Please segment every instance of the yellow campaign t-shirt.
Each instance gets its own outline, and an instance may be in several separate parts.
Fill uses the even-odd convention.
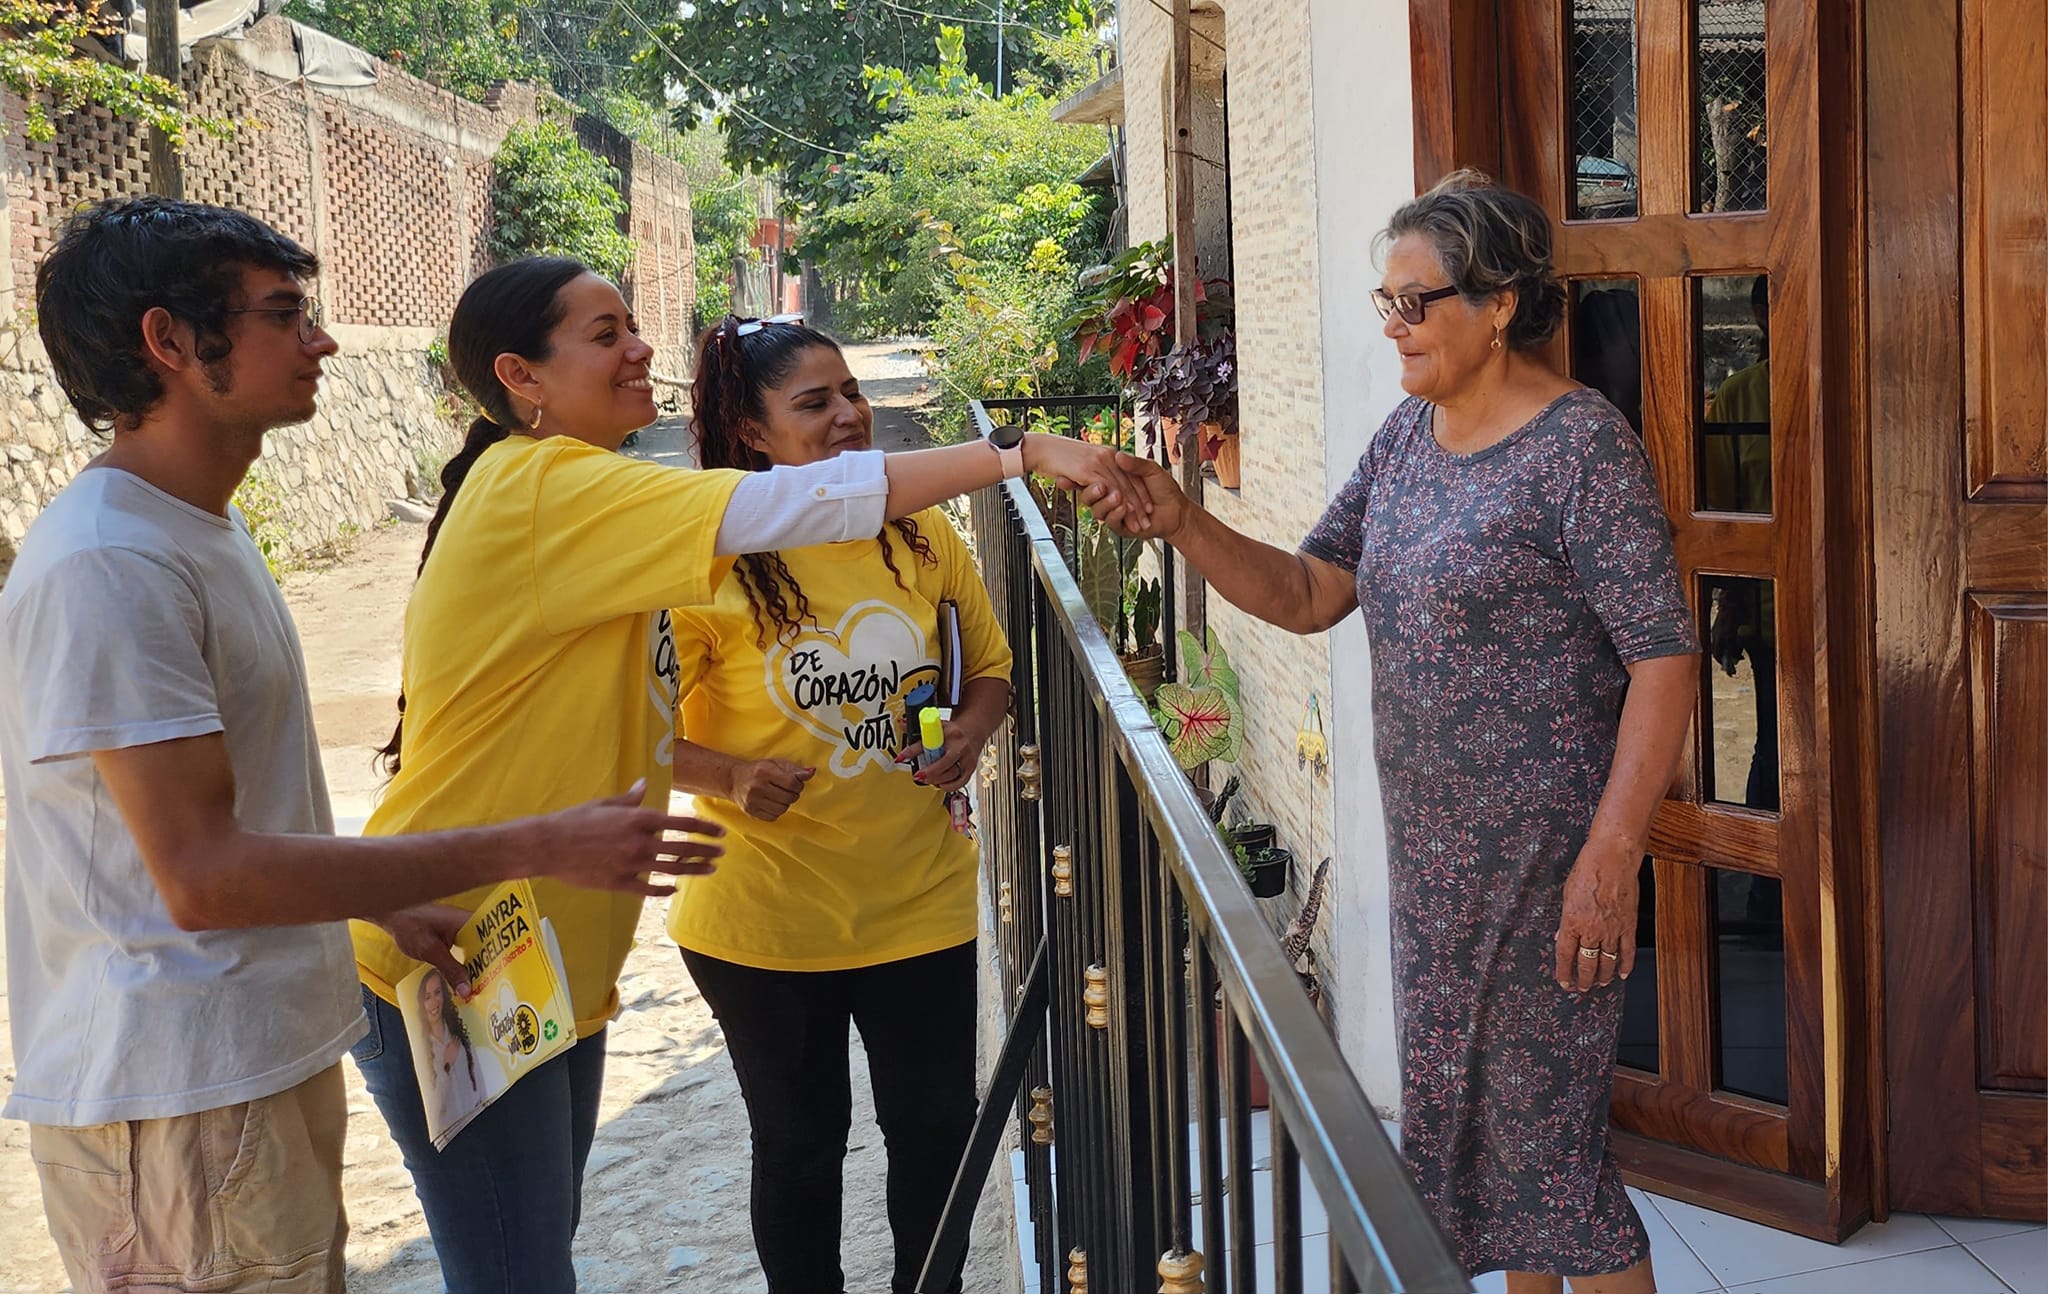
[[[678,470],[620,456],[573,439],[513,436],[483,452],[459,491],[407,607],[402,669],[405,697],[402,766],[364,827],[369,836],[477,826],[560,810],[625,791],[645,777],[647,805],[667,808],[678,681],[668,608],[709,603],[732,563],[715,555],[715,537],[742,472]],[[580,1037],[594,1034],[616,1013],[616,983],[641,910],[641,898],[538,878],[533,885],[538,912],[553,923],[562,951]],[[380,927],[352,922],[359,973],[367,987],[390,1002],[394,985],[415,967]],[[445,901],[472,910],[493,887],[484,886]]]
[[[741,579],[727,580],[709,606],[676,610],[682,734],[702,746],[748,759],[783,758],[818,770],[792,808],[774,822],[761,822],[724,799],[701,797],[696,812],[727,826],[726,853],[714,875],[683,878],[671,903],[668,931],[685,949],[764,970],[832,970],[882,964],[972,941],[977,931],[975,845],[952,827],[942,791],[917,784],[895,757],[915,740],[916,713],[935,699],[938,681],[937,605],[950,598],[959,607],[964,681],[1009,674],[1012,656],[965,543],[942,512],[933,508],[915,517],[938,562],[927,565],[891,526],[885,534],[904,589],[886,567],[879,539],[791,550],[780,555],[810,602],[811,619],[789,643],[760,637]]]

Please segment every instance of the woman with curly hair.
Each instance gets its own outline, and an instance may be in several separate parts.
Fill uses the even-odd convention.
[[[726,827],[726,865],[677,889],[668,928],[725,1033],[753,1126],[753,1233],[771,1294],[832,1294],[845,1288],[840,1258],[842,1171],[851,1119],[847,1026],[860,1028],[888,1158],[888,1212],[896,1250],[892,1291],[913,1289],[975,1116],[976,849],[949,812],[948,797],[964,785],[1007,706],[1011,655],[964,541],[936,507],[889,523],[870,538],[745,557],[713,601],[674,613],[682,733],[673,758],[677,785],[697,793],[700,814]],[[873,412],[835,342],[797,322],[725,320],[701,339],[692,430],[703,467],[757,471],[815,463],[872,446]],[[938,757],[913,773],[918,709],[937,700],[940,604],[958,607],[963,687]]]

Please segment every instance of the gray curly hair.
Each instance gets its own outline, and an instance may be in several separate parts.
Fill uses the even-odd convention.
[[[1505,343],[1518,350],[1532,349],[1550,341],[1562,323],[1567,297],[1554,272],[1552,222],[1535,201],[1496,182],[1483,172],[1468,168],[1453,172],[1423,194],[1397,209],[1375,242],[1375,255],[1380,257],[1394,240],[1413,233],[1425,237],[1434,249],[1451,283],[1467,302],[1477,306],[1504,290],[1517,292],[1516,310],[1505,330]]]

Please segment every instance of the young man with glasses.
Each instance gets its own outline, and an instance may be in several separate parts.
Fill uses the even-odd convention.
[[[0,598],[0,756],[9,807],[5,914],[16,1078],[3,1115],[28,1121],[51,1233],[79,1294],[134,1287],[319,1294],[343,1289],[341,1171],[346,1112],[338,1058],[365,1030],[346,917],[372,917],[466,988],[448,946],[465,913],[424,904],[432,897],[543,871],[583,887],[659,894],[646,873],[705,871],[718,846],[665,838],[706,824],[640,809],[641,788],[542,818],[464,830],[360,840],[334,838],[300,646],[285,603],[230,499],[272,430],[313,416],[323,361],[338,350],[303,282],[317,270],[314,256],[253,218],[227,209],[148,198],[98,205],[73,218],[37,274],[38,325],[60,385],[83,420],[112,442],[36,519]]]

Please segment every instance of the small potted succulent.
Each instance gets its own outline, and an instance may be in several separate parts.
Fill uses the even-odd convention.
[[[1291,851],[1272,845],[1252,846],[1233,840],[1233,848],[1239,869],[1255,898],[1275,898],[1286,892],[1292,863]]]

